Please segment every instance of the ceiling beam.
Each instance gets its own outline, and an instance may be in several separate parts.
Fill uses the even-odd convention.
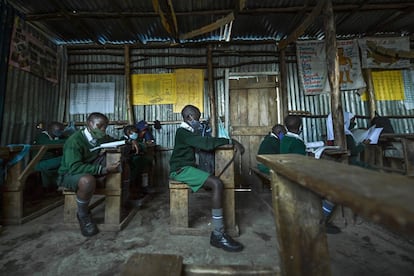
[[[215,22],[205,26],[182,35],[180,35],[180,39],[184,40],[192,38],[206,33],[211,32],[231,22],[235,19],[233,12],[232,12],[226,16],[225,17],[220,19]]]
[[[279,50],[285,49],[290,43],[296,41],[306,30],[315,20],[321,13],[323,7],[325,7],[327,0],[320,0],[309,15],[292,33],[288,35],[286,39],[282,39],[279,43],[278,46]]]

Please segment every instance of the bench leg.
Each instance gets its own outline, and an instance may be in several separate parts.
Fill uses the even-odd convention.
[[[189,228],[188,209],[189,190],[186,188],[170,188],[170,226],[175,227],[182,227]]]
[[[69,223],[69,224],[73,223],[77,223],[76,212],[77,212],[76,193],[65,193],[64,196],[64,223]]]

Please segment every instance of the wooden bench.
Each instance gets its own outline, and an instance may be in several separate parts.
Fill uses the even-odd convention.
[[[262,190],[263,188],[263,191],[265,186],[271,188],[270,181],[271,183],[271,180],[270,175],[265,173],[261,171],[256,167],[251,167],[249,168],[249,172],[250,176],[253,172],[262,182]]]
[[[234,168],[234,163],[230,163],[226,170],[222,172],[221,170],[225,167],[232,158],[234,153],[233,145],[220,146],[215,151],[215,167],[216,175],[221,174],[220,177],[224,185],[223,202],[223,209],[224,221],[226,232],[233,236],[239,236],[239,228],[235,221]],[[191,227],[189,220],[189,190],[186,184],[184,183],[173,180],[169,180],[170,200],[170,233],[177,235],[207,235],[212,231],[211,227],[203,228]]]
[[[23,194],[28,176],[33,173],[36,166],[48,150],[55,149],[62,149],[63,145],[61,144],[57,144],[53,145],[30,145],[30,151],[37,151],[33,158],[28,161],[27,165],[25,165],[27,158],[24,158],[9,168],[8,167],[7,176],[2,190],[3,194],[2,209],[2,222],[5,224],[21,224],[31,220],[63,204],[63,197],[52,201],[47,205],[30,213],[24,213],[24,199]],[[13,148],[5,147],[1,147],[2,158],[11,159],[17,154],[23,150],[23,146],[18,146]]]
[[[279,248],[281,259],[281,271],[283,275],[331,275],[329,254],[324,226],[321,205],[321,198],[325,198],[337,204],[341,204],[351,209],[358,214],[384,226],[397,233],[412,236],[414,235],[414,207],[412,203],[414,191],[414,186],[411,178],[402,175],[383,173],[341,163],[294,154],[281,154],[277,155],[258,155],[257,159],[271,169],[272,196]],[[293,226],[296,231],[291,231]]]
[[[96,197],[89,207],[93,209],[101,203],[104,203],[104,218],[103,223],[98,223],[98,228],[102,231],[118,231],[123,229],[129,222],[137,212],[137,208],[132,208],[128,210],[123,209],[125,201],[124,197],[127,189],[129,189],[128,162],[121,156],[129,149],[123,150],[123,147],[115,149],[106,149],[106,163],[114,163],[121,160],[122,172],[118,173],[108,174],[105,179],[105,188],[95,189],[95,195],[101,195],[101,197]],[[74,229],[80,228],[76,215],[77,211],[76,194],[74,191],[63,189],[64,201],[64,223],[67,228]]]

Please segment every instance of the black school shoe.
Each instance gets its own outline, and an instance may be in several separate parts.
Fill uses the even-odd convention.
[[[328,234],[337,234],[341,232],[341,229],[333,224],[328,222],[328,223],[325,224],[326,232]]]
[[[82,218],[81,219],[77,213],[77,219],[78,219],[82,235],[86,237],[90,237],[95,235],[100,232],[99,231],[96,224],[92,221],[91,214],[90,214],[86,217]]]
[[[239,252],[243,250],[243,245],[240,243],[234,240],[229,236],[225,233],[216,234],[212,231],[210,239],[210,244],[215,247],[220,248],[221,248],[226,251],[231,252]]]

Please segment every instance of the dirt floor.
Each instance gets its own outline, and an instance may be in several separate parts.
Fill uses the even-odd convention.
[[[271,192],[254,187],[250,192],[236,192],[236,211],[240,234],[237,239],[245,245],[245,250],[239,253],[228,253],[210,246],[208,236],[181,236],[169,234],[169,197],[167,188],[159,188],[145,207],[140,209],[126,228],[119,232],[102,232],[92,238],[86,238],[81,235],[79,230],[67,230],[63,225],[63,205],[38,218],[22,225],[12,226],[3,226],[0,235],[0,275],[120,275],[127,260],[133,253],[156,253],[182,255],[184,264],[215,265],[235,265],[262,266],[277,269],[279,262],[277,250],[276,232],[271,207]],[[335,235],[328,235],[328,239],[333,275],[408,275],[414,275],[414,240],[397,235],[385,230],[379,226],[358,218],[355,223],[345,223],[340,213],[334,222],[342,228],[342,233]],[[192,223],[196,221],[209,225],[209,192],[191,194],[191,211]],[[92,212],[97,216],[103,212],[103,207],[99,207]]]

